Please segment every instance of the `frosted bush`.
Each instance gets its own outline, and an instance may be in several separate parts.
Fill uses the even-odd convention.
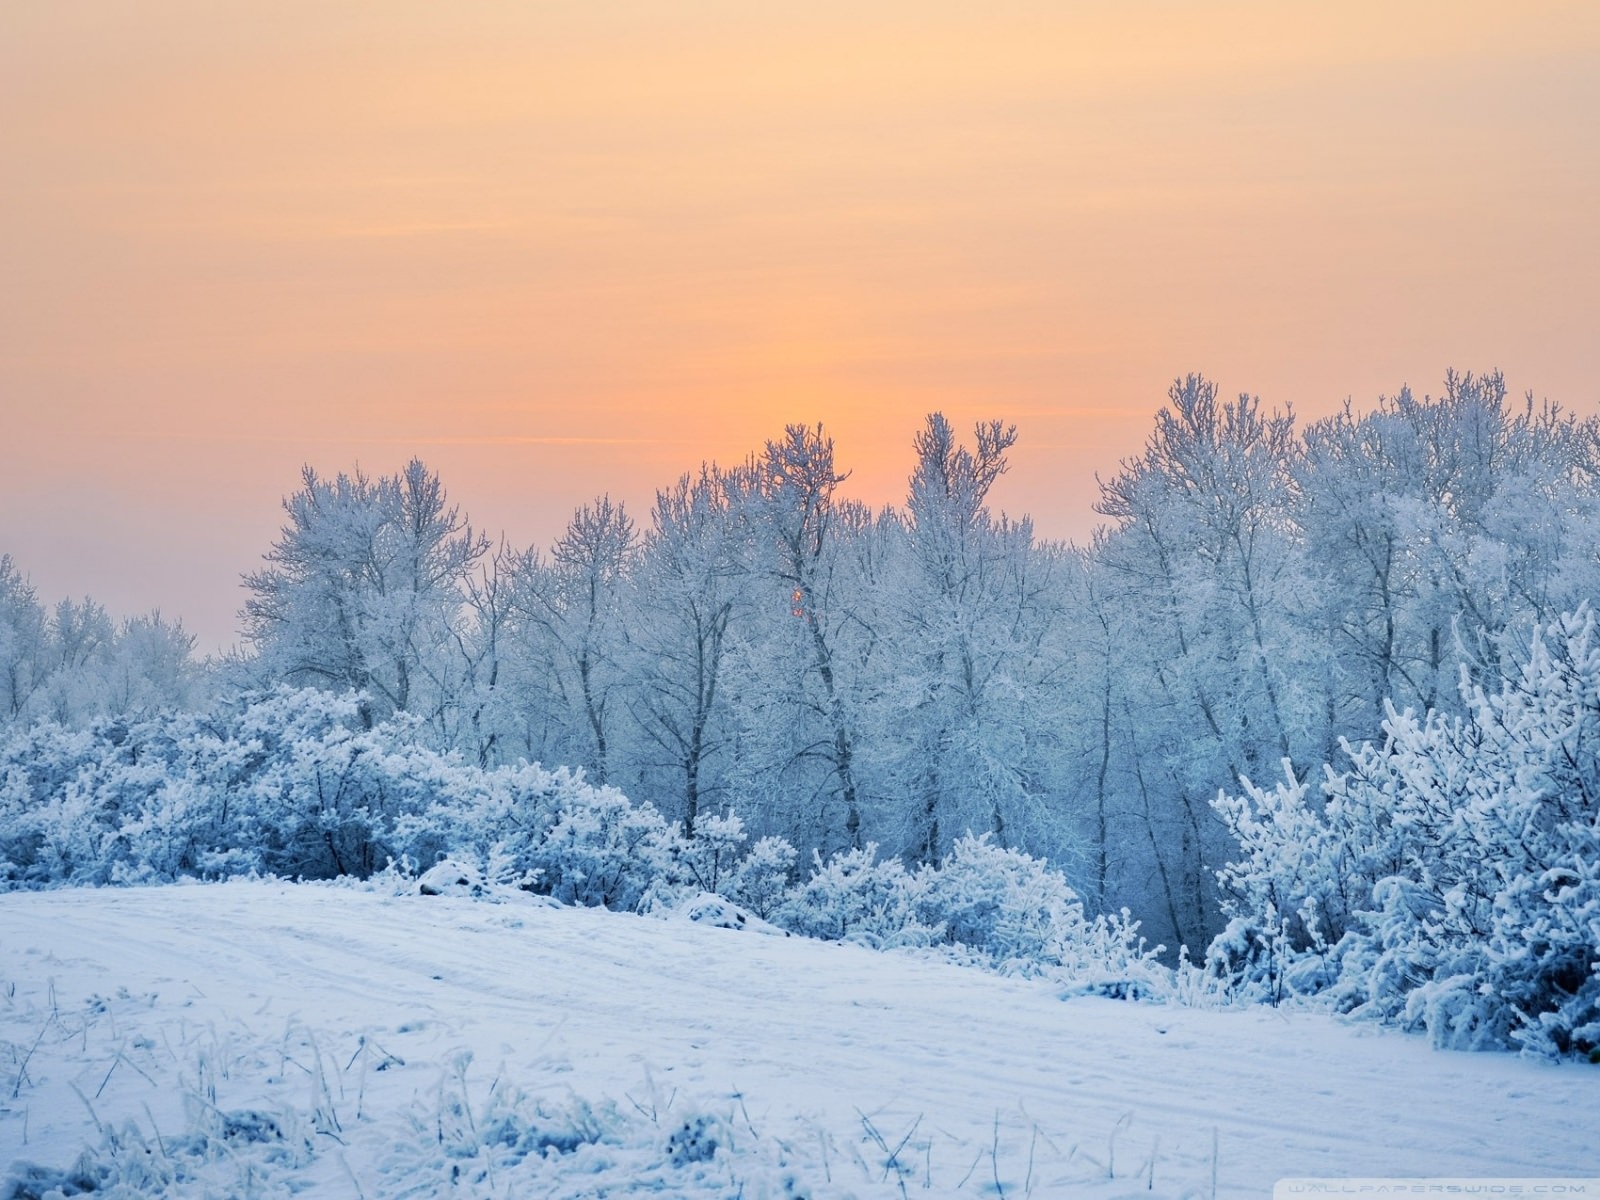
[[[839,853],[825,861],[814,852],[811,875],[802,884],[780,890],[796,854],[787,842],[768,838],[757,844],[735,874],[732,894],[785,930],[825,940],[853,941],[879,948],[942,946],[958,960],[1008,973],[1056,978],[1073,991],[1132,997],[1171,994],[1170,973],[1155,960],[1161,949],[1147,947],[1127,912],[1089,917],[1065,877],[1042,860],[992,843],[988,835],[960,838],[945,861],[910,873],[897,859],[878,860],[875,844]]]
[[[920,916],[927,926],[941,928],[947,941],[977,950],[996,964],[1036,971],[1052,961],[1058,940],[1083,922],[1082,903],[1060,872],[1050,869],[1047,863],[1018,851],[993,845],[988,834],[978,837],[969,834],[957,840],[939,868],[924,868],[918,898]]]
[[[678,841],[678,869],[698,891],[721,894],[729,889],[740,858],[740,851],[746,839],[743,823],[737,815],[730,812],[722,816],[703,816],[695,823],[694,837]]]
[[[565,903],[630,911],[638,911],[650,897],[660,895],[673,877],[679,839],[675,831],[650,803],[634,805],[619,790],[603,788],[564,798],[553,823],[531,852],[532,866],[540,872],[540,889]]]
[[[371,875],[393,857],[429,864],[454,844],[456,833],[432,814],[460,814],[491,807],[493,777],[416,745],[414,725],[399,721],[362,729],[358,697],[282,689],[244,699],[205,715],[181,714],[139,721],[103,721],[72,735],[45,723],[12,734],[0,748],[0,878],[14,885],[164,881],[186,876],[215,877],[261,871],[302,878]]]
[[[442,774],[433,785],[433,802],[396,820],[394,839],[401,858],[425,868],[445,856],[460,856],[474,861],[492,881],[510,886],[530,886],[540,877],[539,848],[562,812],[583,807],[596,790],[578,774],[565,768],[548,769],[527,763],[486,770],[439,758]]]
[[[898,860],[878,861],[875,843],[840,853],[825,861],[814,851],[812,876],[793,890],[774,914],[774,923],[795,933],[827,940],[854,941],[880,948],[932,944],[941,932],[923,924],[918,915],[918,895],[922,881],[907,872]]]
[[[75,733],[44,723],[13,732],[0,747],[0,882],[18,885],[137,883],[264,872],[299,878],[368,877],[396,860],[425,869],[446,855],[461,854],[499,881],[526,887],[540,879],[572,902],[632,905],[651,885],[685,873],[671,864],[674,836],[650,806],[632,806],[620,793],[594,788],[572,772],[528,764],[485,771],[418,744],[416,722],[399,719],[364,728],[360,696],[285,688],[241,699],[205,715],[182,714],[141,721],[104,721]],[[731,817],[722,851],[726,864],[737,819]]]
[[[1290,925],[1270,904],[1261,916],[1234,916],[1207,947],[1203,970],[1216,995],[1232,1003],[1267,1003],[1276,1005],[1295,990],[1290,981],[1302,976],[1295,971],[1302,958],[1293,949],[1289,932]]]
[[[1116,913],[1099,914],[1088,920],[1079,912],[1075,918],[1058,925],[1047,956],[1058,968],[1050,973],[1068,986],[1069,993],[1089,993],[1121,999],[1167,999],[1175,997],[1173,972],[1158,961],[1165,946],[1149,946],[1139,932],[1140,925],[1125,908]]]
[[[736,868],[729,882],[727,892],[729,896],[764,920],[771,920],[788,898],[798,856],[796,849],[784,838],[768,836],[757,841]]]
[[[1319,805],[1293,777],[1270,794],[1247,786],[1245,797],[1220,799],[1218,810],[1240,841],[1242,856],[1220,873],[1242,919],[1257,921],[1293,913],[1272,951],[1287,986],[1325,992],[1338,1007],[1427,1031],[1436,1045],[1461,1048],[1516,1047],[1538,1054],[1593,1053],[1600,1048],[1600,653],[1593,616],[1586,608],[1535,634],[1527,659],[1492,692],[1463,679],[1464,718],[1389,711],[1384,745],[1346,748],[1352,767],[1342,775],[1328,771]]]

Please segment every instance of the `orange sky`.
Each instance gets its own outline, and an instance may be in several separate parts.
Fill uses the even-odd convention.
[[[302,464],[385,473],[420,453],[480,526],[546,544],[577,504],[607,490],[643,515],[654,490],[706,458],[737,461],[790,421],[825,422],[863,500],[900,500],[923,413],[1016,421],[1022,436],[996,500],[1049,536],[1082,538],[1093,525],[1094,477],[1139,450],[1172,377],[1194,369],[1312,417],[1401,386],[1437,392],[1446,368],[1506,371],[1510,387],[1600,411],[1600,3],[1120,0],[1093,3],[509,0],[5,0],[0,17],[0,540],[47,599],[90,593],[118,614],[162,607],[214,648],[233,641],[239,574],[260,562]]]

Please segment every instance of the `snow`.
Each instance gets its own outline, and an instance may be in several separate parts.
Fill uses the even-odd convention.
[[[756,916],[741,906],[716,893],[702,892],[684,901],[676,907],[675,913],[690,921],[714,927],[782,937],[791,936],[788,932]]]
[[[91,1181],[106,1194],[382,1196],[1038,1196],[1131,1197],[1266,1196],[1280,1177],[1600,1177],[1600,1068],[1431,1049],[1419,1038],[1307,1011],[1198,1009],[1061,996],[1058,989],[921,956],[715,927],[684,912],[662,919],[539,904],[266,881],[138,889],[75,889],[0,895],[0,1171],[0,1197],[40,1196]]]

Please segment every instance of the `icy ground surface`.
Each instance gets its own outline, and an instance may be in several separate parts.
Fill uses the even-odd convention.
[[[1305,1012],[1217,1012],[1089,999],[1062,1000],[1049,984],[1007,979],[925,958],[600,911],[264,882],[0,895],[0,1180],[0,1196],[39,1196],[92,1186],[102,1195],[249,1196],[927,1196],[1264,1197],[1283,1176],[1600,1176],[1600,1067],[1431,1051],[1422,1040]]]

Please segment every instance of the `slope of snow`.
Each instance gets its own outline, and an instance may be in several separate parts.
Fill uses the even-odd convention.
[[[1421,1040],[1300,1011],[1217,1012],[1060,996],[1046,983],[1005,979],[931,959],[599,911],[270,882],[0,895],[0,1170],[12,1172],[0,1195],[33,1196],[88,1183],[125,1194],[362,1196],[671,1194],[693,1196],[1263,1196],[1285,1176],[1600,1176],[1600,1068],[1431,1051]]]

